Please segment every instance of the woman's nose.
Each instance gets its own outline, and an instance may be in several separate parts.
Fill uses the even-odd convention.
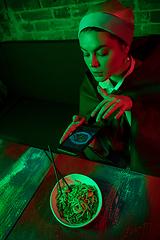
[[[94,54],[91,59],[91,61],[90,66],[93,67],[99,67],[99,65],[100,65],[96,56]]]

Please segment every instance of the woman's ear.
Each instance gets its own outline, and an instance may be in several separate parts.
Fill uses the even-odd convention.
[[[128,44],[124,50],[127,55],[129,52],[130,46],[129,48]]]
[[[121,49],[125,52],[123,53],[128,54],[129,50],[129,46],[127,45],[126,47],[123,43],[121,46]]]

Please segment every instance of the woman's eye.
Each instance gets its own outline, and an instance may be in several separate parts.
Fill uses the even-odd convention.
[[[83,54],[84,57],[89,57],[89,54]]]
[[[97,53],[98,56],[104,56],[108,55],[108,50],[107,52],[101,53]],[[89,57],[91,55],[88,53],[83,53],[83,57]]]
[[[108,51],[106,52],[97,54],[100,56],[104,56],[108,55]]]

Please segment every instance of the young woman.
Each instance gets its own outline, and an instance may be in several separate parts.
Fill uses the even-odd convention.
[[[133,21],[134,17],[131,7],[126,8],[117,0],[109,0],[102,4],[98,4],[92,7],[81,20],[78,34],[80,47],[83,53],[85,62],[88,68],[80,90],[80,114],[73,117],[73,121],[67,129],[61,139],[62,143],[78,126],[87,121],[91,116],[96,118],[95,124],[102,127],[100,134],[89,146],[106,159],[112,160],[118,166],[125,168],[129,162],[131,170],[153,175],[160,176],[160,163],[159,159],[160,151],[160,58],[157,52],[160,51],[160,46],[157,41],[151,52],[146,48],[144,62],[133,57],[130,53],[130,46],[132,42],[134,27]],[[88,155],[88,159],[93,159]]]

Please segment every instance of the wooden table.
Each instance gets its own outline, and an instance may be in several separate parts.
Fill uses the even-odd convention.
[[[27,146],[7,141],[0,140],[0,240],[5,239],[8,234],[11,230],[18,219],[19,218],[38,188],[46,174],[51,166],[51,163],[42,150]]]
[[[55,218],[50,209],[50,194],[56,182],[54,171],[52,166],[49,170],[35,194],[8,236],[7,240],[19,239],[24,240],[51,240],[55,239],[66,240],[92,239],[101,240],[127,240],[136,240],[160,240],[160,179],[158,178],[106,165],[64,155],[59,155],[55,161],[59,170],[64,176],[73,173],[78,173],[86,175],[90,177],[97,182],[102,192],[103,198],[103,207],[97,218],[90,224],[85,227],[76,229],[68,228],[60,224]]]

